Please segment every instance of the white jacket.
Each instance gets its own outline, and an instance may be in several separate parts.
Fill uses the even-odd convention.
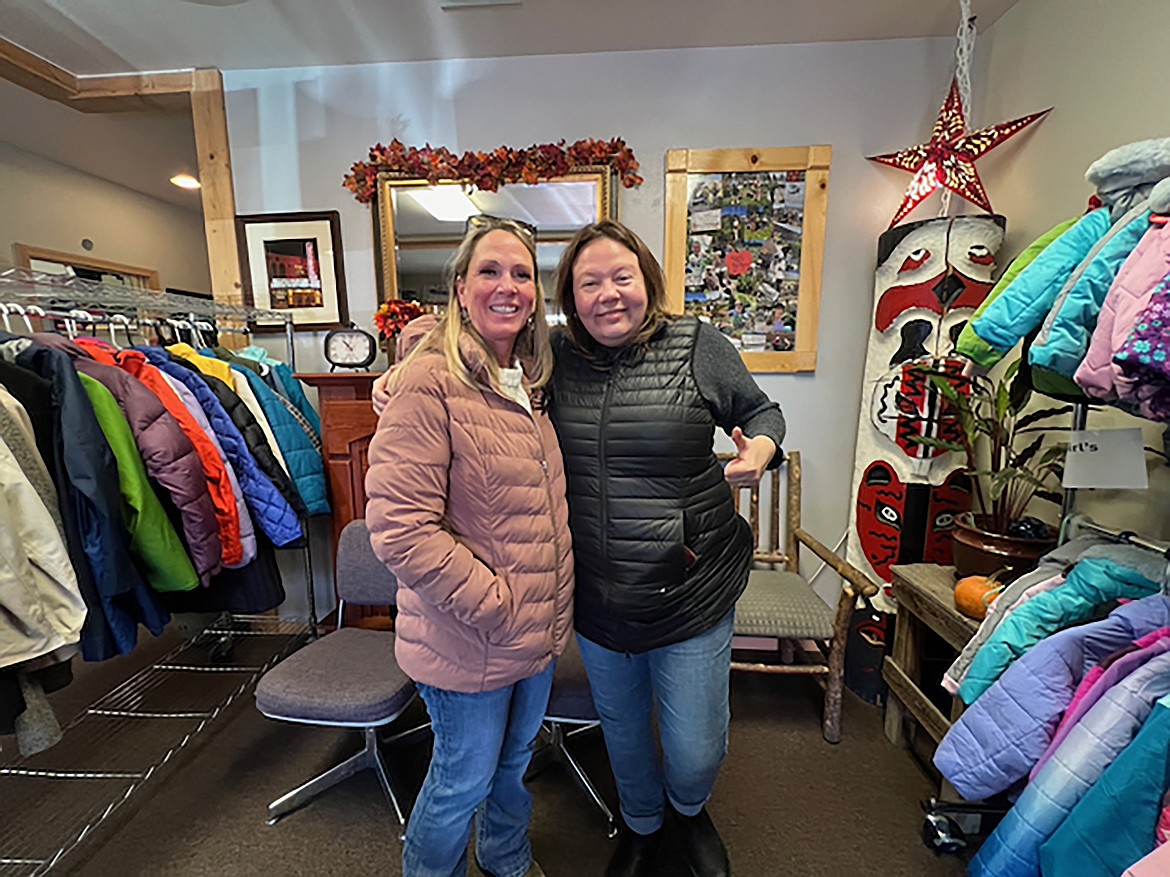
[[[21,469],[8,445],[0,441],[0,607],[0,668],[15,665],[79,641],[86,610],[66,548],[48,510]]]

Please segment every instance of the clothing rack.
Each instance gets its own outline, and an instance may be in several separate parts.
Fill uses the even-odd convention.
[[[295,371],[295,347],[291,314],[201,299],[155,290],[140,289],[120,284],[41,272],[14,266],[0,266],[0,319],[8,323],[14,314],[30,326],[29,317],[50,317],[92,325],[125,326],[130,319],[141,325],[167,324],[198,331],[201,316],[206,320],[224,318],[241,324],[215,327],[217,331],[250,335],[248,325],[256,322],[283,323],[285,328],[286,362]]]
[[[283,322],[285,326],[286,362],[295,371],[295,348],[291,314],[206,300],[155,290],[140,289],[120,284],[36,271],[16,266],[0,266],[0,320],[7,331],[11,331],[14,316],[31,334],[33,318],[63,320],[72,335],[78,326],[108,326],[112,336],[120,325],[127,331],[163,324],[191,330],[197,337],[201,329],[250,335],[249,324],[257,322]],[[308,519],[301,518],[304,535],[303,558],[310,637],[317,637],[318,631]],[[219,317],[236,322],[239,326],[218,326]],[[218,320],[213,327],[204,320]]]
[[[109,818],[129,801],[142,798],[137,793],[150,778],[168,774],[196,747],[188,745],[243,696],[270,667],[318,633],[308,519],[301,518],[308,621],[263,615],[222,614],[206,627],[86,709],[64,729],[66,738],[85,740],[81,761],[71,747],[63,754],[64,743],[0,768],[0,797],[24,798],[37,803],[0,828],[0,873],[36,877],[68,864],[82,844],[115,829],[116,821]],[[33,333],[35,319],[46,332],[63,324],[70,335],[104,326],[117,346],[119,328],[128,340],[146,327],[188,329],[197,341],[205,330],[251,335],[249,326],[255,322],[284,323],[288,365],[295,369],[292,319],[287,313],[221,303],[174,294],[0,265],[0,328],[13,333]]]

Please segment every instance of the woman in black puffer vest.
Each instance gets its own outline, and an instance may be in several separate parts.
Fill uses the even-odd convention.
[[[565,458],[577,575],[575,625],[605,736],[627,829],[606,872],[607,877],[631,877],[651,873],[668,801],[677,818],[691,870],[698,877],[729,875],[727,852],[705,809],[727,747],[731,634],[735,602],[745,588],[753,550],[749,524],[734,510],[731,487],[755,484],[778,453],[786,429],[781,411],[756,385],[733,346],[715,328],[692,317],[674,318],[667,313],[664,274],[646,245],[621,223],[605,220],[582,229],[569,244],[558,269],[556,296],[569,328],[554,338],[555,365],[549,404]],[[739,457],[723,468],[712,450],[716,425],[732,435]],[[655,706],[664,758],[660,763],[652,730]]]

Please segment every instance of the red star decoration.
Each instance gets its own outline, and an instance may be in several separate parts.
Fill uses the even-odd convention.
[[[915,174],[899,208],[890,224],[892,228],[941,185],[988,212],[992,212],[991,205],[975,166],[976,160],[1049,113],[1052,108],[968,133],[956,80],[952,79],[951,87],[941,108],[929,141],[897,152],[874,156],[869,159]]]

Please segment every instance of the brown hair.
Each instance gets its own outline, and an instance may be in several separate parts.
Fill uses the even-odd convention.
[[[444,354],[451,372],[469,386],[476,387],[476,383],[459,353],[459,339],[464,333],[482,350],[492,388],[500,392],[499,365],[471,321],[463,316],[457,293],[457,281],[465,279],[479,241],[492,231],[503,230],[513,235],[524,245],[532,260],[536,294],[533,314],[517,336],[513,349],[515,358],[528,365],[525,369],[526,383],[533,389],[543,386],[551,376],[553,362],[542,287],[539,278],[534,238],[530,230],[513,221],[491,217],[491,222],[475,224],[469,228],[446,269],[449,299],[446,311],[437,324],[403,361],[391,377],[391,382],[415,356],[427,351],[438,351]]]
[[[580,229],[569,242],[562,256],[557,270],[555,300],[566,319],[569,333],[576,347],[587,353],[595,352],[600,346],[582,323],[577,313],[573,288],[573,267],[582,250],[591,243],[601,239],[611,239],[634,253],[643,276],[647,297],[647,308],[642,325],[628,343],[627,347],[645,345],[664,323],[674,318],[667,308],[666,284],[662,268],[642,239],[626,226],[616,220],[604,219]]]

